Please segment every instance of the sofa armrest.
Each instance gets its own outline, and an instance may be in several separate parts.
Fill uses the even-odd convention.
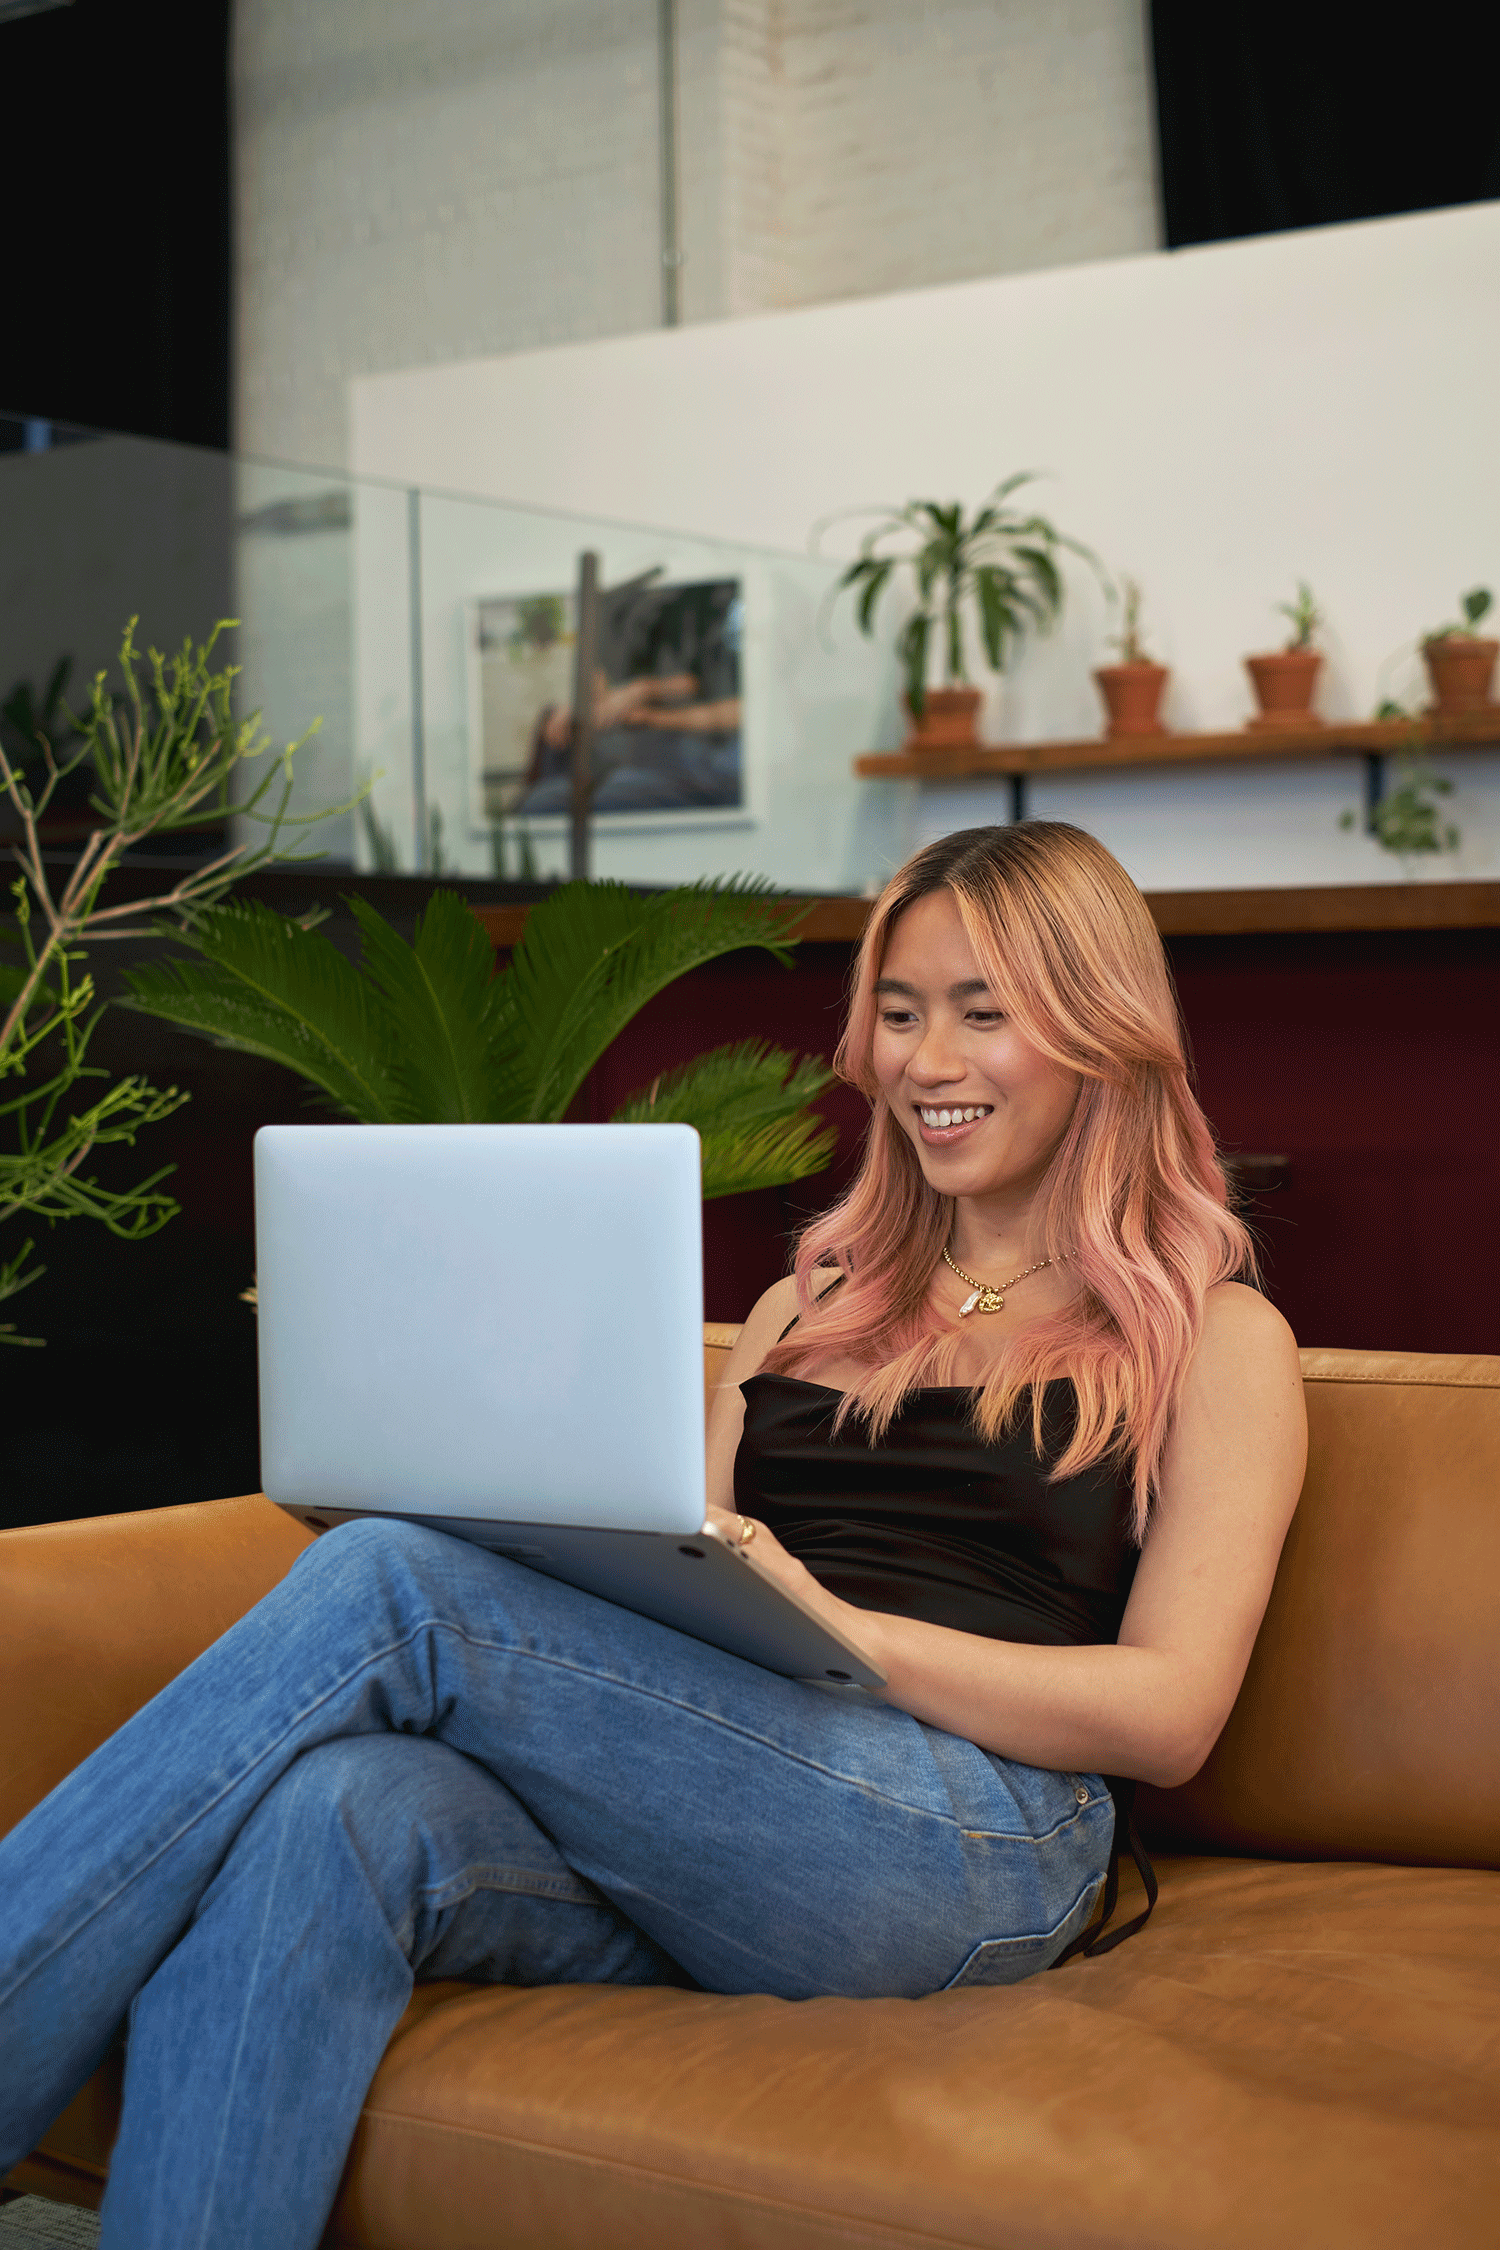
[[[0,1533],[0,1710],[4,1716],[0,1761],[0,1834],[7,1831],[72,1769],[280,1580],[312,1535],[259,1495],[120,1516],[39,1525]]]

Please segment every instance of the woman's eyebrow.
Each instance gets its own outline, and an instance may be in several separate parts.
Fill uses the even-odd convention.
[[[913,999],[922,997],[917,988],[899,979],[883,977],[876,981],[873,989],[877,995],[896,994]],[[991,989],[985,979],[973,979],[957,983],[948,988],[947,998],[954,1000],[990,993]]]

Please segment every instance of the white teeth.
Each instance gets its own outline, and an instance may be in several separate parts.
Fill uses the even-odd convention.
[[[930,1130],[941,1130],[987,1116],[990,1112],[987,1105],[973,1105],[961,1108],[920,1108],[919,1113],[924,1124]]]

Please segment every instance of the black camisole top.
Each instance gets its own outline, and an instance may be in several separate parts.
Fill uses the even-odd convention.
[[[1078,1403],[1070,1380],[1049,1381],[1044,1391],[1041,1454],[1033,1447],[1029,1398],[1008,1434],[988,1444],[972,1424],[970,1388],[927,1387],[909,1395],[877,1444],[857,1416],[832,1429],[842,1393],[801,1379],[759,1373],[744,1381],[744,1427],[733,1470],[736,1507],[759,1520],[832,1592],[855,1607],[915,1618],[992,1638],[1043,1646],[1115,1643],[1140,1554],[1130,1535],[1133,1483],[1125,1467],[1103,1463],[1059,1482],[1047,1475],[1072,1436]],[[1068,1944],[1053,1968],[1076,1955],[1106,1953],[1146,1925],[1157,1898],[1157,1881],[1133,1820],[1134,1783],[1105,1776],[1116,1805],[1116,1825],[1100,1918]],[[1129,1850],[1146,1889],[1146,1910],[1113,1929],[1121,1850]]]
[[[1070,1381],[1048,1382],[1043,1402],[1043,1455],[1033,1448],[1029,1399],[1009,1433],[988,1444],[973,1426],[969,1388],[927,1388],[910,1394],[876,1445],[859,1416],[832,1430],[841,1392],[795,1378],[757,1373],[744,1383],[744,1430],[734,1465],[735,1505],[763,1522],[827,1589],[856,1607],[906,1616],[1005,1641],[1058,1645],[1115,1642],[1139,1557],[1130,1535],[1131,1482],[1118,1464],[1100,1463],[1070,1478],[1049,1483],[1048,1471],[1071,1437],[1077,1409]]]

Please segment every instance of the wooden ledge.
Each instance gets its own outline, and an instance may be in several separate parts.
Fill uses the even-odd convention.
[[[1304,761],[1338,755],[1393,756],[1414,748],[1474,749],[1500,745],[1500,704],[1485,710],[1452,717],[1366,722],[1338,722],[1304,727],[1246,728],[1227,733],[1164,733],[1129,737],[979,745],[959,750],[874,752],[854,759],[854,772],[863,778],[937,781],[1034,776],[1049,773],[1148,766]]]
[[[857,943],[868,917],[870,902],[858,896],[832,895],[792,901],[809,909],[796,934],[800,942]],[[497,949],[511,948],[519,942],[530,907],[525,904],[474,904],[471,909]]]
[[[1500,882],[1412,881],[1400,883],[1164,892],[1144,894],[1157,926],[1164,936],[1410,931],[1500,927]],[[872,902],[858,896],[815,897],[799,935],[806,942],[853,944],[862,936]],[[507,949],[519,942],[529,906],[477,905],[472,909],[497,949]]]

